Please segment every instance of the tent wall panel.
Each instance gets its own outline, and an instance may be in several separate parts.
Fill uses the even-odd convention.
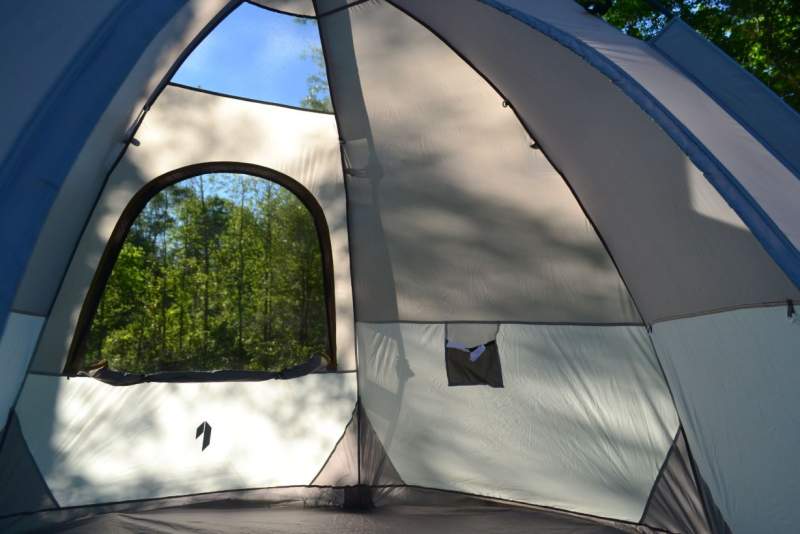
[[[795,215],[796,207],[800,199],[800,180],[788,169],[739,123],[689,78],[679,73],[652,48],[641,42],[623,35],[597,18],[581,17],[578,6],[572,3],[572,9],[566,9],[553,0],[548,0],[532,8],[530,3],[517,0],[503,0],[508,4],[516,6],[553,23],[599,51],[621,67],[681,121],[715,157],[719,159],[764,209],[796,247],[800,247],[800,226]]]
[[[7,431],[0,442],[0,501],[0,517],[44,509],[52,509],[58,506],[41,475],[22,434],[16,416],[12,415],[10,419]]]
[[[389,4],[372,0],[322,18],[320,23],[331,79],[332,92],[342,131],[348,178],[356,305],[359,321],[429,320],[459,320],[575,322],[640,322],[639,316],[609,256],[566,184],[540,151],[531,148],[531,140],[515,116],[492,87],[428,30]]]
[[[796,149],[800,141],[800,115],[761,81],[679,18],[674,18],[651,43],[655,47],[692,78],[718,103],[745,126],[755,138],[761,140],[784,165],[800,178],[800,154]]]
[[[14,136],[23,129],[46,98],[48,92],[58,80],[73,58],[92,36],[109,14],[119,7],[123,0],[87,0],[80,11],[68,3],[57,3],[33,0],[15,5],[6,2],[0,8],[0,18],[3,22],[2,31],[3,48],[15,52],[4,54],[0,74],[4,80],[15,80],[15,84],[5,83],[0,86],[0,113],[3,117],[4,126],[0,131],[0,161],[4,160],[16,140]],[[19,87],[26,87],[22,95]]]
[[[351,417],[356,402],[356,380],[355,373],[310,374],[296,379],[258,382],[196,383],[149,383],[126,387],[110,386],[94,379],[29,375],[16,409],[21,427],[33,457],[61,507],[237,489],[309,484],[327,459]],[[211,426],[210,442],[205,451],[195,429],[205,421]]]
[[[35,371],[57,373],[62,370],[85,296],[109,237],[123,210],[137,191],[158,176],[189,165],[206,162],[236,162],[257,164],[283,173],[305,186],[321,205],[329,227],[333,258],[336,313],[337,361],[341,370],[355,369],[351,289],[345,202],[338,140],[334,118],[328,115],[251,102],[170,86],[163,91],[136,134],[139,145],[130,147],[109,179],[89,222],[88,230],[81,239],[43,335],[33,366]]]
[[[43,317],[28,315],[13,312],[9,314],[5,330],[0,338],[0,433],[5,425],[20,388],[25,378],[30,360],[33,354],[44,321]]]
[[[170,19],[166,21],[163,28],[143,50],[95,124],[64,178],[54,202],[45,220],[14,301],[14,309],[42,315],[48,315],[65,272],[85,225],[114,162],[125,148],[130,132],[147,101],[187,47],[203,30],[229,4],[229,0],[210,0],[201,2],[188,2]],[[77,110],[97,106],[99,102],[83,91],[69,106]],[[162,3],[157,0],[134,2],[127,0],[124,4],[157,7]],[[72,10],[82,17],[88,16],[83,5],[80,10]],[[52,18],[59,27],[64,26],[65,18]],[[98,75],[90,81],[96,84],[102,81],[103,75]],[[63,124],[55,129],[67,138]],[[139,21],[133,18],[130,22],[139,31]],[[18,198],[16,204],[25,204]],[[120,61],[115,54],[114,61]]]
[[[111,148],[120,141],[129,122],[119,123],[109,137],[93,138],[92,133],[117,121],[119,113],[128,116],[135,113],[137,99],[145,100],[144,87],[156,68],[152,60],[169,51],[169,45],[192,18],[185,14],[194,12],[197,4],[186,4],[186,0],[128,1],[113,3],[113,9],[107,12],[109,3],[87,2],[87,12],[77,11],[65,17],[50,16],[35,18],[42,13],[42,2],[34,2],[35,7],[18,9],[8,19],[14,27],[36,28],[37,35],[49,33],[53,27],[70,28],[72,18],[82,16],[96,23],[98,10],[106,14],[94,29],[84,24],[75,24],[73,37],[65,38],[64,57],[57,53],[65,64],[55,77],[45,75],[46,95],[38,103],[21,130],[14,130],[14,143],[0,163],[0,228],[0,246],[5,252],[0,258],[0,270],[3,274],[0,290],[0,323],[4,324],[9,309],[49,212],[70,172],[76,168],[82,156],[101,171],[90,175],[94,181],[101,180],[107,169],[102,163],[109,155],[108,151],[94,151],[99,147]],[[19,49],[18,31],[3,31],[3,50]],[[62,257],[44,279],[60,280],[65,263]],[[33,61],[30,69],[27,64],[20,71],[40,72],[56,65]],[[8,100],[14,104],[20,99],[23,114],[31,112],[30,100],[13,94]],[[34,59],[38,53],[49,48],[34,45],[35,54],[22,54],[25,60]],[[25,312],[44,314],[47,310],[16,306]],[[70,222],[80,228],[85,220],[77,216]],[[183,47],[173,48],[176,56]],[[26,88],[25,84],[14,84],[18,88]],[[61,29],[52,31],[57,35],[63,33]],[[67,245],[67,257],[72,248]]]
[[[382,324],[358,322],[359,381],[364,409],[399,476],[407,484],[472,493],[635,522],[640,519],[653,484],[671,446],[679,422],[644,327],[582,326],[502,325],[497,340],[503,371],[504,388],[481,386],[448,387],[445,366],[444,324]]]
[[[800,518],[796,497],[800,492],[800,465],[797,461],[797,445],[800,441],[800,420],[797,407],[800,403],[800,325],[787,320],[786,306],[736,311],[659,323],[653,327],[653,338],[673,392],[689,443],[700,472],[724,518],[733,532],[787,532],[795,530]]]
[[[474,64],[510,101],[548,156],[563,173],[599,229],[623,275],[642,314],[648,322],[685,314],[800,297],[800,291],[774,262],[736,214],[691,161],[649,115],[598,70],[561,44],[498,10],[480,3],[449,0],[433,3],[394,0],[397,4],[434,29]],[[645,66],[661,61],[658,72],[663,72],[665,60],[569,2],[549,1],[517,3],[520,9],[554,17],[553,24],[565,17],[579,29],[588,24],[598,37],[589,44],[601,46],[606,38],[615,40],[607,46],[619,61],[627,54]],[[699,91],[683,79],[670,89],[672,97],[684,96],[692,101]],[[700,91],[701,103],[690,110],[702,122],[707,109],[719,107]],[[730,133],[732,128],[749,138],[739,126],[718,124],[719,136],[732,143],[741,138]],[[768,167],[747,176],[760,177],[772,167]],[[784,190],[775,183],[765,180],[777,191]],[[670,67],[671,77],[682,77]],[[679,105],[663,96],[671,106]]]
[[[315,16],[313,0],[252,0],[252,3],[271,9],[285,13],[298,16],[309,17]]]
[[[480,0],[510,14],[527,25],[538,27],[580,54],[607,74],[647,111],[672,138],[683,147],[727,201],[743,218],[764,247],[800,287],[800,225],[794,215],[800,196],[800,180],[699,87],[645,43],[626,36],[600,20],[586,15],[577,4],[548,0],[534,4],[517,0]]]
[[[703,534],[722,533],[722,529],[711,528],[706,517],[702,495],[694,475],[694,469],[682,427],[675,438],[673,445],[656,481],[641,520],[642,524],[672,532]]]

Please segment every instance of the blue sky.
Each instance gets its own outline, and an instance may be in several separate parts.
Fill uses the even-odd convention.
[[[228,94],[297,106],[307,93],[307,78],[318,71],[309,54],[311,48],[320,45],[318,29],[315,20],[301,19],[273,12],[245,2],[235,10],[210,33],[191,54],[173,77],[174,82]]]

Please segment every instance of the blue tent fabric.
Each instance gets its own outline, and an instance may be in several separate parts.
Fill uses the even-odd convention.
[[[113,9],[60,75],[18,136],[0,167],[0,249],[4,250],[0,258],[0,326],[5,324],[16,290],[45,219],[65,177],[97,121],[144,50],[172,16],[185,4],[186,0],[123,0]],[[54,24],[63,23],[55,19]]]

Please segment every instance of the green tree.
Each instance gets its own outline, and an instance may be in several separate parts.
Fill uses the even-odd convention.
[[[325,67],[325,60],[321,48],[317,46],[313,46],[305,53],[312,59],[318,71],[307,78],[307,94],[300,103],[302,107],[319,111],[331,112],[333,111]]]
[[[112,368],[136,372],[225,369],[278,370],[306,361],[311,355],[329,351],[321,251],[313,219],[307,208],[291,192],[266,180],[238,174],[201,175],[167,188],[152,198],[135,221],[120,252],[90,328],[85,363],[106,359]]]
[[[660,0],[660,4],[674,16],[679,16],[688,24],[715,44],[760,79],[796,110],[800,110],[800,3],[796,0]],[[641,39],[649,39],[658,34],[667,22],[667,17],[646,0],[578,0],[586,7],[626,33]]]

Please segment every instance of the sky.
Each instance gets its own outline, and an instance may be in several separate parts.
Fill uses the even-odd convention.
[[[307,94],[307,78],[318,71],[311,58],[310,49],[321,46],[316,21],[309,19],[301,19],[267,10],[248,3],[243,3],[218,25],[195,49],[175,74],[172,81],[177,83],[232,95],[297,106]]]

